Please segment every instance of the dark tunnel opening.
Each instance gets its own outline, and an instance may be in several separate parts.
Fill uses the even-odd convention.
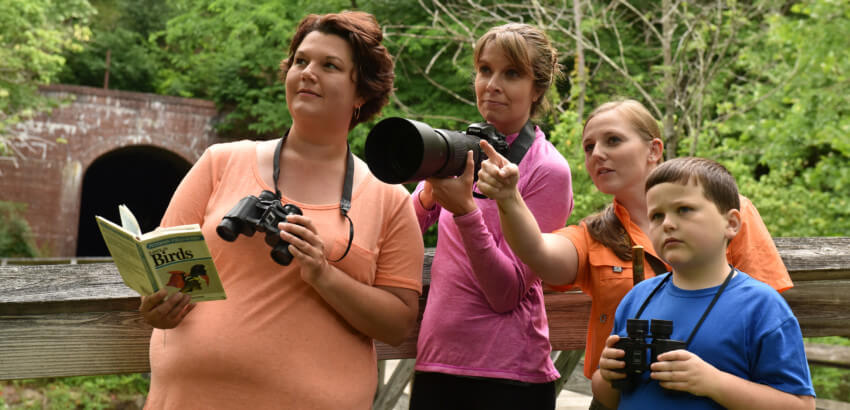
[[[96,160],[89,166],[83,179],[76,256],[110,256],[95,221],[95,214],[120,224],[118,205],[126,204],[136,217],[143,233],[153,230],[158,226],[173,193],[180,181],[190,168],[191,164],[174,153],[159,148],[147,146],[137,146],[116,150],[106,154]]]

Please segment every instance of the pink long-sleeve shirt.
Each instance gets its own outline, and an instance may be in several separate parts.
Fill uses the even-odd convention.
[[[500,378],[532,383],[543,383],[557,379],[559,375],[550,358],[551,347],[540,278],[514,255],[503,236],[496,201],[475,198],[478,209],[465,215],[455,216],[438,205],[429,211],[423,208],[417,196],[425,184],[421,182],[411,197],[422,232],[439,219],[437,246],[431,268],[430,288],[418,340],[416,370],[466,376]],[[564,226],[573,208],[570,168],[564,158],[545,137],[540,129],[536,127],[535,140],[520,163],[518,189],[543,232],[551,232]],[[517,138],[515,134],[507,137],[509,144]]]

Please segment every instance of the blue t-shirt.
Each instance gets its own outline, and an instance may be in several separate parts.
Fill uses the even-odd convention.
[[[798,321],[785,301],[777,291],[742,272],[738,271],[719,298],[694,337],[687,349],[720,370],[757,383],[766,385],[790,394],[815,396]],[[638,319],[661,319],[674,321],[671,339],[686,341],[720,286],[698,290],[684,290],[677,287],[668,279],[650,301]],[[657,381],[651,380],[648,371],[642,375],[642,381],[632,392],[622,392],[619,405],[621,409],[666,409],[713,409],[722,407],[712,400],[682,392],[675,392],[662,388]],[[649,279],[635,286],[619,304],[612,333],[625,337],[627,319],[633,318],[649,295],[668,274]]]

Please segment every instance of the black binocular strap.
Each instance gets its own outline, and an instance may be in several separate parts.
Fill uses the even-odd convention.
[[[340,213],[349,221],[349,238],[346,250],[340,258],[333,260],[329,262],[337,262],[341,260],[346,256],[350,249],[353,241],[354,232],[353,227],[353,222],[348,214],[351,207],[351,200],[353,188],[354,160],[350,149],[350,145],[347,144],[347,161],[342,194],[340,201]],[[278,182],[280,170],[280,156],[283,143],[288,136],[289,132],[288,129],[276,146],[273,161],[273,178],[276,198],[280,200],[282,195],[278,187]]]
[[[706,318],[734,275],[735,268],[730,265],[730,271],[729,273],[715,294],[712,300],[695,326],[686,342],[686,347],[690,345],[690,343]],[[647,306],[650,300],[663,285],[672,277],[672,272],[667,274],[648,296],[639,309],[634,319],[639,319],[641,315]]]

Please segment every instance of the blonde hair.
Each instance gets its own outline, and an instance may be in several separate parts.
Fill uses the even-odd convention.
[[[609,111],[616,110],[629,124],[637,133],[639,136],[647,142],[651,142],[655,139],[662,139],[661,130],[657,121],[643,104],[636,100],[632,99],[621,99],[604,103],[593,110],[589,115],[585,121],[585,126],[597,115]],[[660,155],[657,164],[660,164],[663,160],[663,155]]]
[[[520,23],[511,23],[494,27],[477,40],[474,50],[474,62],[477,67],[483,48],[491,42],[500,48],[506,55],[510,63],[514,66],[524,75],[532,75],[534,88],[542,96],[531,104],[530,113],[531,117],[539,112],[548,110],[550,106],[546,93],[554,82],[555,78],[561,75],[561,71],[557,53],[545,32],[532,25]]]
[[[612,250],[621,260],[628,261],[632,260],[632,245],[631,240],[621,222],[617,217],[614,211],[613,204],[609,204],[606,208],[583,219],[589,234],[592,238]],[[661,139],[661,131],[658,123],[644,105],[634,99],[621,99],[604,103],[593,110],[585,121],[585,128],[591,119],[602,113],[615,110],[626,120],[642,139],[649,144],[656,138]],[[659,155],[658,164],[663,163],[663,155]]]

